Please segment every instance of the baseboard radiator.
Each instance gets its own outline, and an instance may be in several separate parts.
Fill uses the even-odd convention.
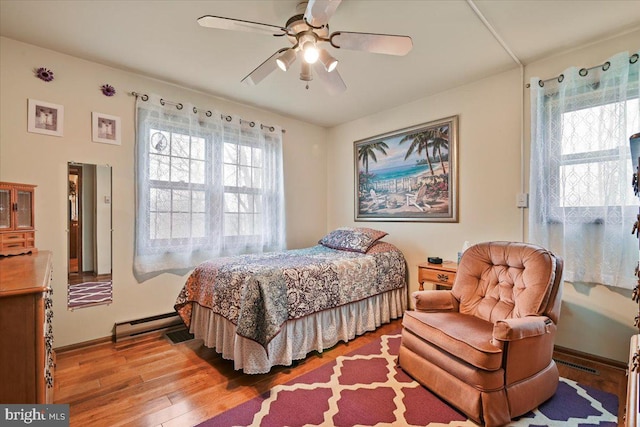
[[[574,369],[595,375],[600,375],[599,371],[591,367],[576,363],[557,358],[553,358],[554,361],[558,364],[560,364],[568,367]]]
[[[115,323],[114,330],[114,338],[115,342],[118,342],[152,332],[157,332],[172,331],[184,326],[183,322],[177,313],[173,312],[130,321],[127,322]]]

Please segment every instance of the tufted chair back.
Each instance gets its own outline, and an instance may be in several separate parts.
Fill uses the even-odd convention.
[[[460,313],[472,315],[492,323],[511,318],[546,315],[556,324],[560,313],[560,299],[557,294],[559,287],[553,284],[560,279],[558,271],[560,261],[551,253],[543,248],[523,243],[511,242],[488,242],[475,245],[465,251],[459,265],[455,282],[452,288],[452,296],[458,300]]]

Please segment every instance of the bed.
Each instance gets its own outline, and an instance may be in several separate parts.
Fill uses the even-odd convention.
[[[392,244],[380,240],[386,233],[371,229],[342,227],[329,233],[316,245],[308,248],[278,252],[213,259],[197,266],[187,280],[176,301],[175,308],[191,332],[208,347],[214,349],[226,359],[233,360],[234,368],[248,374],[266,373],[275,365],[288,366],[313,351],[320,352],[342,341],[347,341],[402,316],[407,304],[406,260],[400,250]]]

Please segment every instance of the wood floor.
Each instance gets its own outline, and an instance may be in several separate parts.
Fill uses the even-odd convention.
[[[112,276],[109,274],[97,275],[93,272],[84,272],[80,273],[70,273],[68,277],[68,284],[72,285],[73,284],[78,284],[80,283],[91,282],[110,281]]]
[[[396,320],[360,337],[348,343],[341,343],[322,353],[313,353],[292,367],[274,367],[269,374],[257,375],[246,375],[233,370],[233,363],[223,359],[215,352],[202,346],[199,340],[174,345],[167,339],[159,335],[143,337],[120,343],[104,343],[81,349],[58,352],[56,361],[54,403],[70,403],[71,426],[161,426],[166,427],[193,426],[267,391],[276,385],[286,382],[356,349],[401,326],[401,320]]]
[[[173,345],[166,337],[156,335],[141,337],[120,343],[103,343],[79,349],[58,351],[54,397],[56,403],[70,403],[71,426],[165,426],[193,426],[269,390],[275,385],[284,383],[316,368],[401,327],[401,320],[397,320],[346,344],[342,343],[320,354],[314,353],[292,367],[276,367],[267,375],[245,375],[233,370],[232,362],[224,360],[212,350],[204,348],[198,340]],[[618,394],[620,401],[624,403],[626,378],[623,370],[599,368],[599,375],[595,376],[560,365],[561,375]],[[584,364],[578,356],[562,355],[563,360]]]

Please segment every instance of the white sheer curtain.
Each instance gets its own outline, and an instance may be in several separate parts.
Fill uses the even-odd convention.
[[[137,280],[141,282],[162,273],[185,274],[200,262],[221,256],[277,250],[283,249],[285,241],[282,153],[282,129],[227,116],[223,119],[218,111],[202,111],[193,105],[168,102],[152,94],[146,101],[139,95],[136,103],[137,123],[136,158],[136,235],[133,271]]]
[[[223,226],[226,237],[223,242],[222,254],[256,253],[283,249],[285,245],[284,202],[282,154],[282,129],[276,126],[269,126],[256,122],[248,122],[238,117],[228,117],[223,126],[222,140],[223,144],[222,169],[223,203],[224,207]]]
[[[639,66],[638,56],[624,52],[610,58],[601,68],[586,70],[573,67],[564,71],[559,79],[549,82],[542,82],[537,78],[531,79],[531,141],[529,239],[554,251],[565,259],[564,280],[579,282],[590,282],[632,289],[635,285],[633,270],[638,261],[638,240],[630,233],[638,212],[638,202],[631,185],[632,169],[628,137],[640,131]]]

